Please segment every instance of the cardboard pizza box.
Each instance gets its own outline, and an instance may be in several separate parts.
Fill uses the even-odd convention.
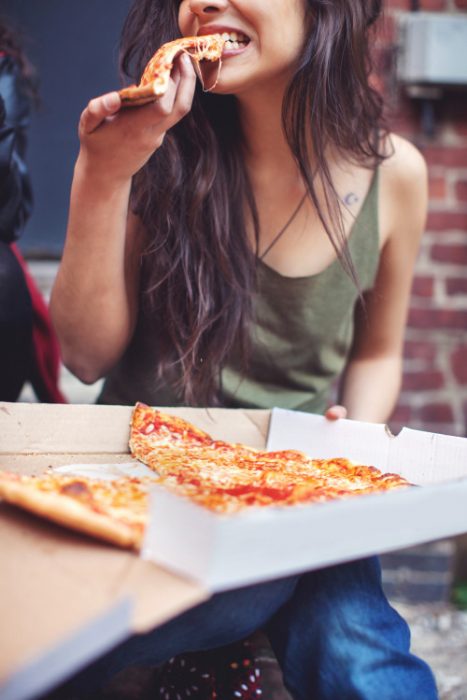
[[[204,586],[181,577],[136,555],[39,519],[4,503],[0,503],[0,700],[25,700],[39,696],[121,641],[134,631],[143,631],[158,625],[208,598],[209,594]],[[117,464],[129,461],[128,444],[131,407],[120,407],[0,403],[0,468],[27,474],[40,473],[49,467],[71,464]],[[263,446],[267,432],[268,413],[231,412],[227,415],[204,411],[201,415],[189,409],[181,413],[209,430],[215,425],[228,438]]]
[[[151,520],[141,557],[69,531],[0,503],[0,700],[24,700],[35,698],[135,631],[149,629],[207,598],[210,591],[233,587],[461,533],[467,531],[467,440],[407,430],[393,438],[383,426],[346,421],[331,423],[320,417],[283,411],[163,409],[191,421],[215,437],[259,447],[303,449],[316,457],[341,456],[399,473],[424,487],[324,504],[254,511],[227,517],[212,513],[158,487],[152,495]],[[123,407],[0,403],[0,468],[26,473],[40,473],[49,466],[126,464],[129,460],[128,437],[131,408]]]

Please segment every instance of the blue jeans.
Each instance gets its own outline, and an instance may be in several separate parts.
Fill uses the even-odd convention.
[[[128,666],[159,664],[180,653],[211,649],[244,638],[260,627],[266,631],[283,671],[285,685],[295,700],[436,700],[437,694],[434,678],[426,663],[409,652],[410,634],[406,623],[389,604],[382,590],[378,558],[370,558],[276,581],[218,594],[211,599],[147,634],[134,636],[103,657],[72,681],[73,688],[94,687]]]

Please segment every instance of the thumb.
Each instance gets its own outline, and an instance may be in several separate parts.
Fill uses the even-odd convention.
[[[332,420],[345,419],[347,416],[347,410],[344,406],[340,405],[333,405],[326,410],[324,415],[328,420]]]

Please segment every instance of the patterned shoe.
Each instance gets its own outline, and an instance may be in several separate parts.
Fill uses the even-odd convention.
[[[158,679],[160,700],[259,700],[262,694],[262,690],[260,686],[260,670],[257,666],[249,640],[245,640],[222,648],[204,652],[187,653],[170,659],[162,668]]]

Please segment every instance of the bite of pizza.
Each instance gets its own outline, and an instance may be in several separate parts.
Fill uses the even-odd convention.
[[[119,91],[123,106],[140,106],[155,100],[164,95],[167,90],[175,58],[182,52],[186,53],[193,59],[198,76],[202,81],[205,90],[212,90],[217,82],[221,66],[221,57],[225,41],[220,34],[192,37],[183,37],[167,43],[158,49],[146,66],[139,84],[127,87]],[[206,85],[199,65],[201,61],[217,63],[217,71],[213,81]]]

